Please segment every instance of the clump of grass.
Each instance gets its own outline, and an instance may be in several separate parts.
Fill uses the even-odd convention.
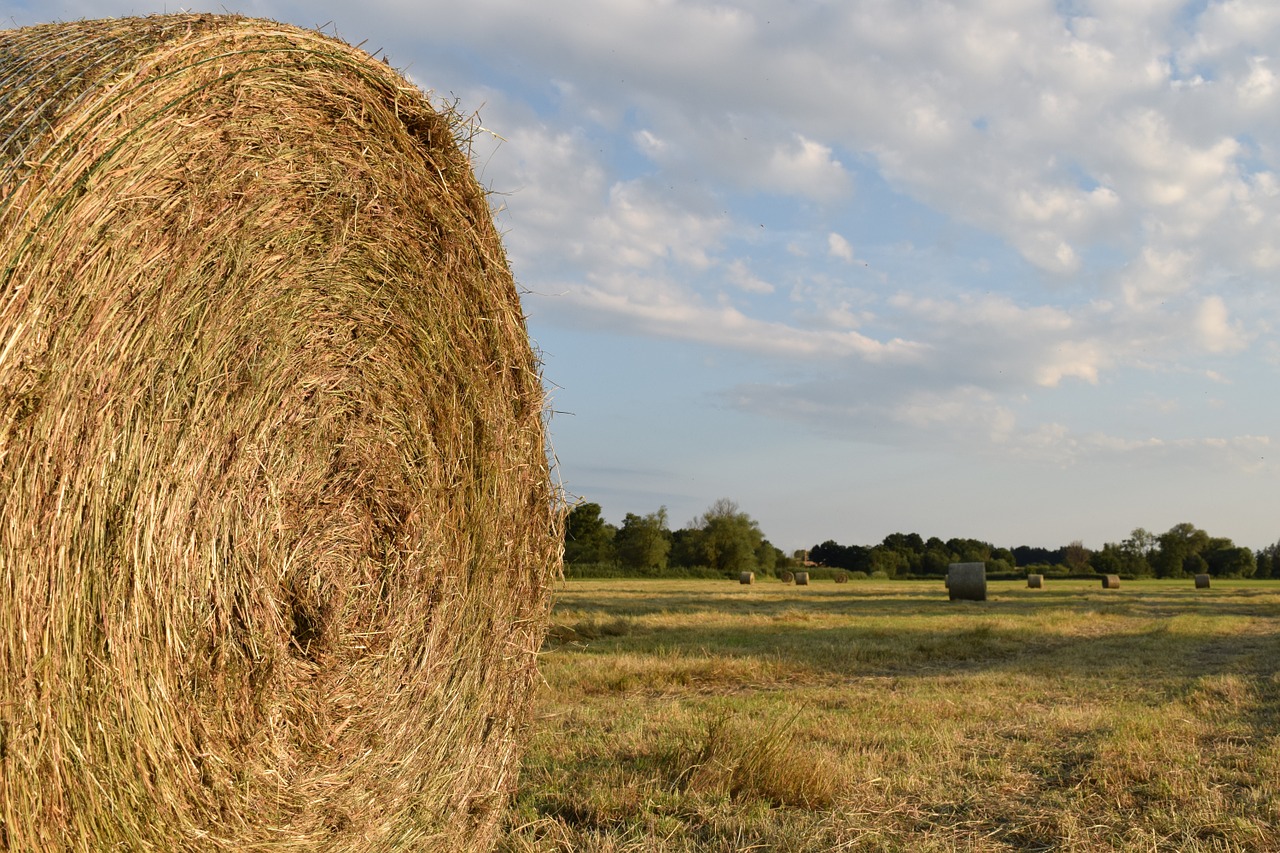
[[[540,372],[489,205],[459,144],[468,127],[379,60],[333,39],[273,22],[204,14],[54,24],[0,33],[0,620],[0,847],[8,850],[483,849],[490,843],[518,768],[559,549],[560,502],[549,476]]]
[[[791,726],[794,721],[779,719],[763,724],[722,712],[708,720],[705,731],[693,754],[691,765],[684,774],[684,790],[704,796],[725,796],[742,799],[757,799],[776,806],[793,806],[811,809],[828,809],[838,801],[842,792],[841,779],[834,764],[818,750],[800,744]]]
[[[623,616],[609,618],[593,614],[570,623],[555,622],[549,627],[547,635],[548,641],[555,643],[581,642],[603,638],[624,636],[633,630],[633,619]]]

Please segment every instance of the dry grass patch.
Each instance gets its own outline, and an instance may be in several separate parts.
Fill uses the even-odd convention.
[[[503,843],[505,850],[1056,851],[1246,851],[1280,849],[1280,710],[1275,660],[1280,659],[1280,583],[1216,583],[1212,599],[1174,584],[1129,582],[1121,591],[1104,592],[1094,583],[1060,581],[1031,592],[1012,582],[992,582],[988,602],[948,602],[940,584],[850,582],[802,589],[762,583],[749,589],[728,582],[568,585],[562,604],[571,612],[632,619],[629,634],[551,650],[542,658],[549,682],[538,703],[545,715],[522,780],[517,817]],[[629,680],[622,691],[583,689],[623,668]],[[684,684],[672,668],[676,662],[701,674]]]

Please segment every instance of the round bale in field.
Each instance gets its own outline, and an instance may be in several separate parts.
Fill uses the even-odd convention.
[[[1120,589],[1120,579],[1118,575],[1107,575],[1102,578],[1102,589]]]
[[[834,582],[838,584],[848,583],[849,577],[847,573],[843,572],[837,572],[834,576]]]
[[[754,572],[741,572],[739,578],[740,584],[753,584],[755,580],[755,576]]]
[[[784,571],[780,578],[783,583],[791,583],[795,580],[795,575],[790,571]]]
[[[1206,574],[1197,574],[1194,579],[1195,587],[1197,589],[1210,589],[1210,575]]]
[[[1044,585],[1044,576],[1041,574],[1029,574],[1027,577],[1027,587],[1033,589],[1041,589]]]
[[[809,573],[804,571],[794,572],[794,581],[796,585],[809,585]]]
[[[950,601],[958,599],[980,601],[986,601],[987,587],[985,572],[985,563],[979,562],[968,563],[953,563],[949,565],[946,581]]]
[[[558,573],[562,503],[549,475],[541,376],[489,204],[459,143],[468,127],[379,60],[334,39],[272,22],[210,14],[50,24],[0,32],[0,547],[0,841],[6,850],[327,851],[487,850],[492,846],[524,749],[551,579]]]

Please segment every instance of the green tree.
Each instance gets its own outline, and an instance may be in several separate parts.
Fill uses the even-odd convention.
[[[1158,577],[1181,577],[1186,571],[1189,558],[1200,554],[1209,545],[1209,537],[1206,532],[1189,523],[1179,523],[1157,537],[1157,549],[1149,559]]]
[[[615,548],[620,564],[625,568],[633,570],[661,570],[667,568],[672,542],[667,520],[667,511],[664,505],[656,512],[644,516],[628,513],[615,538]]]
[[[1103,548],[1092,553],[1089,558],[1089,564],[1093,571],[1099,574],[1120,574],[1124,573],[1122,548],[1114,543],[1104,543]]]
[[[760,568],[756,554],[764,541],[764,537],[757,523],[732,500],[722,498],[713,503],[709,509],[690,525],[698,534],[689,538],[691,549],[701,557],[698,564],[708,566],[729,576],[745,571],[755,571]]]
[[[693,527],[685,527],[672,532],[672,545],[669,559],[670,565],[687,568],[708,567],[702,545],[703,534],[701,530]]]
[[[1075,540],[1063,547],[1064,562],[1070,572],[1080,572],[1089,567],[1091,551],[1086,548],[1081,540]]]
[[[1184,559],[1182,571],[1184,575],[1194,576],[1195,575],[1209,573],[1209,564],[1202,554],[1198,553],[1190,553]]]
[[[840,545],[833,540],[828,540],[818,545],[814,545],[808,552],[810,560],[822,566],[845,569],[851,571],[871,572],[871,550],[864,546],[855,545],[845,546]]]
[[[1089,557],[1089,565],[1098,574],[1139,575],[1150,575],[1151,569],[1145,558],[1126,543],[1105,543],[1101,551],[1091,553]]]
[[[945,545],[951,552],[953,556],[953,562],[985,562],[992,558],[992,546],[988,543],[973,539],[954,538],[946,541]]]
[[[882,572],[891,578],[906,574],[910,567],[910,558],[907,553],[882,546],[875,546],[871,552],[871,564],[874,572]]]
[[[600,503],[585,502],[577,505],[569,513],[566,519],[564,556],[565,562],[571,564],[612,563],[615,559],[613,544],[617,529],[602,518]]]
[[[1155,571],[1149,559],[1157,546],[1157,537],[1140,527],[1132,531],[1129,538],[1125,539],[1119,546],[1125,563],[1129,567],[1129,573],[1143,577],[1152,575]]]
[[[1254,577],[1259,578],[1280,578],[1280,542],[1265,547],[1256,554],[1256,569]]]
[[[763,574],[770,575],[775,574],[779,568],[785,568],[792,565],[791,559],[782,551],[774,546],[765,538],[756,551],[757,571]]]
[[[1236,547],[1230,539],[1213,539],[1210,547],[1202,555],[1208,565],[1208,573],[1218,577],[1253,577],[1256,573],[1256,557],[1249,548]]]

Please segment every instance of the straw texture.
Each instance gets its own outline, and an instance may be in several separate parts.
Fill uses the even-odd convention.
[[[539,369],[486,199],[459,144],[466,127],[381,62],[338,41],[266,20],[186,15],[59,24],[0,32],[0,850],[488,850],[517,772],[552,579],[559,569],[561,501],[549,478]]]

